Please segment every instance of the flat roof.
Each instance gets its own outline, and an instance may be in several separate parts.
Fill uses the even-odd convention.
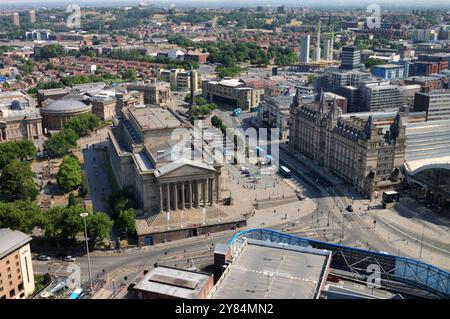
[[[165,108],[155,107],[146,107],[142,108],[130,108],[129,112],[134,118],[142,130],[154,129],[173,128],[180,127],[181,123],[176,117]]]
[[[331,255],[331,251],[274,243],[270,243],[259,240],[247,239],[247,243],[235,261],[229,265],[229,269],[213,296],[213,299],[308,299],[317,298],[322,279],[328,265],[328,261]]]
[[[22,247],[28,243],[32,240],[31,236],[24,233],[16,230],[12,230],[8,228],[0,228],[0,259],[10,254],[16,250]]]
[[[202,290],[212,275],[193,271],[186,270],[163,266],[159,266],[149,271],[139,283],[135,285],[134,289],[183,299],[195,299],[200,291]]]

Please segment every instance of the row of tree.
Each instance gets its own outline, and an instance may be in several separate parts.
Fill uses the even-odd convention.
[[[76,148],[78,139],[87,135],[91,131],[99,127],[100,123],[100,119],[95,115],[86,113],[87,114],[82,114],[75,117],[66,122],[63,129],[44,142],[44,151],[48,157],[59,157],[67,155],[71,149]]]
[[[67,240],[71,239],[74,240],[78,234],[84,230],[83,218],[79,215],[84,212],[83,206],[54,207],[49,209],[48,211],[44,212],[35,204],[30,201],[25,201],[19,200],[12,202],[0,202],[0,228],[9,228],[27,233],[31,233],[36,227],[42,230],[45,235]],[[86,219],[87,225],[88,236],[93,243],[96,244],[108,238],[113,224],[113,222],[107,214],[99,212],[95,214],[90,213]]]

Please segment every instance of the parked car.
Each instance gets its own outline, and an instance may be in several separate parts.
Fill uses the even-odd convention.
[[[42,261],[51,261],[52,259],[52,258],[46,255],[39,255],[37,258],[37,260]]]
[[[76,260],[76,258],[71,256],[68,256],[64,257],[63,261],[68,262],[75,262]]]

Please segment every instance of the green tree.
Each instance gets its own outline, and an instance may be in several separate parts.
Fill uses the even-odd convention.
[[[113,213],[113,219],[117,219],[117,218],[122,210],[126,210],[132,208],[137,208],[136,202],[135,202],[132,194],[124,190],[119,190],[117,191],[113,191],[110,195],[108,201],[110,206]]]
[[[67,239],[70,238],[75,239],[76,235],[83,230],[84,227],[82,218],[80,214],[84,213],[84,209],[79,206],[72,206],[67,208],[63,209],[63,218],[60,224],[61,232],[62,237]]]
[[[375,58],[369,58],[365,63],[366,68],[367,68],[372,70],[376,65],[380,65],[388,63],[387,62],[381,59]]]
[[[64,216],[64,208],[62,207],[57,206],[49,209],[45,214],[45,221],[43,227],[45,235],[50,237],[54,237],[61,236],[62,232],[62,227]]]
[[[21,161],[32,160],[36,158],[36,148],[31,141],[25,140],[27,141],[15,141],[7,142],[0,144],[0,169],[2,168],[14,159]]]
[[[91,114],[85,113],[87,114],[82,114],[75,117],[66,122],[64,126],[64,129],[72,129],[78,136],[79,137],[83,137],[87,135],[89,131],[91,131],[99,127],[100,123],[100,119],[95,114]]]
[[[44,142],[44,151],[47,155],[52,157],[63,156],[67,155],[72,148],[76,147],[79,136],[77,134],[73,129],[67,128],[55,134],[49,139]]]
[[[119,229],[127,230],[128,234],[133,234],[135,231],[135,224],[136,214],[134,209],[130,207],[130,209],[120,211],[119,215],[116,221],[116,224]]]
[[[89,214],[87,221],[87,226],[88,236],[93,242],[95,244],[104,240],[108,238],[112,227],[114,223],[107,214],[99,212],[95,214]]]
[[[0,173],[0,193],[5,196],[11,201],[20,200],[34,200],[39,193],[33,178],[35,175],[31,169],[31,165],[26,162],[20,162],[14,159],[3,168]]]
[[[64,158],[56,176],[57,183],[66,193],[77,188],[81,185],[83,181],[83,177],[80,163],[78,159],[74,156],[69,155],[64,157]]]
[[[40,226],[44,225],[45,219],[40,208],[35,204],[29,201],[22,201],[18,201],[5,203],[6,202],[0,202],[0,228],[10,228],[14,230],[18,230],[29,234],[37,226],[42,227]]]

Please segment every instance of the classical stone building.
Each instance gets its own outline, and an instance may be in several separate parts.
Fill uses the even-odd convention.
[[[109,137],[110,141],[109,152],[110,161],[117,181],[120,187],[129,191],[134,194],[144,213],[152,215],[164,211],[182,210],[214,205],[212,204],[220,200],[220,184],[221,164],[181,157],[172,156],[173,144],[186,139],[186,131],[177,133],[176,129],[187,128],[179,121],[175,115],[165,108],[143,106],[124,108],[122,117],[116,126],[110,127]],[[189,137],[184,147],[190,150],[195,148]]]
[[[291,121],[289,147],[292,152],[297,155],[300,153],[314,160],[317,164],[326,168],[332,173],[355,188],[361,194],[370,197],[385,190],[394,189],[400,182],[402,177],[400,172],[405,160],[405,145],[406,138],[404,126],[399,113],[388,125],[385,120],[378,122],[370,115],[366,118],[361,118],[356,114],[343,114],[339,107],[336,107],[332,101],[320,104],[316,102],[305,104],[296,95],[291,110]]]
[[[13,92],[0,92],[0,142],[15,140],[28,140],[37,139],[43,134],[42,123],[42,119],[39,111],[36,107],[34,99],[23,92],[19,91]]]
[[[96,114],[100,119],[105,120],[111,120],[115,116],[121,111],[123,107],[140,105],[144,103],[143,93],[138,91],[124,92],[118,90],[110,89],[108,90],[104,90],[90,98],[89,99],[92,105],[92,113]]]
[[[127,85],[127,90],[134,91],[143,92],[144,96],[144,103],[148,105],[148,104],[161,106],[166,104],[170,96],[171,91],[170,86],[166,83],[161,82],[157,82],[155,78],[150,80],[147,80],[143,82],[139,82],[133,83]]]
[[[44,128],[51,131],[54,130],[60,130],[64,128],[64,124],[69,120],[74,117],[82,114],[91,113],[92,109],[92,105],[83,103],[84,102],[74,99],[65,98],[55,101],[47,100],[48,104],[44,106],[41,110],[41,112],[43,119]]]

